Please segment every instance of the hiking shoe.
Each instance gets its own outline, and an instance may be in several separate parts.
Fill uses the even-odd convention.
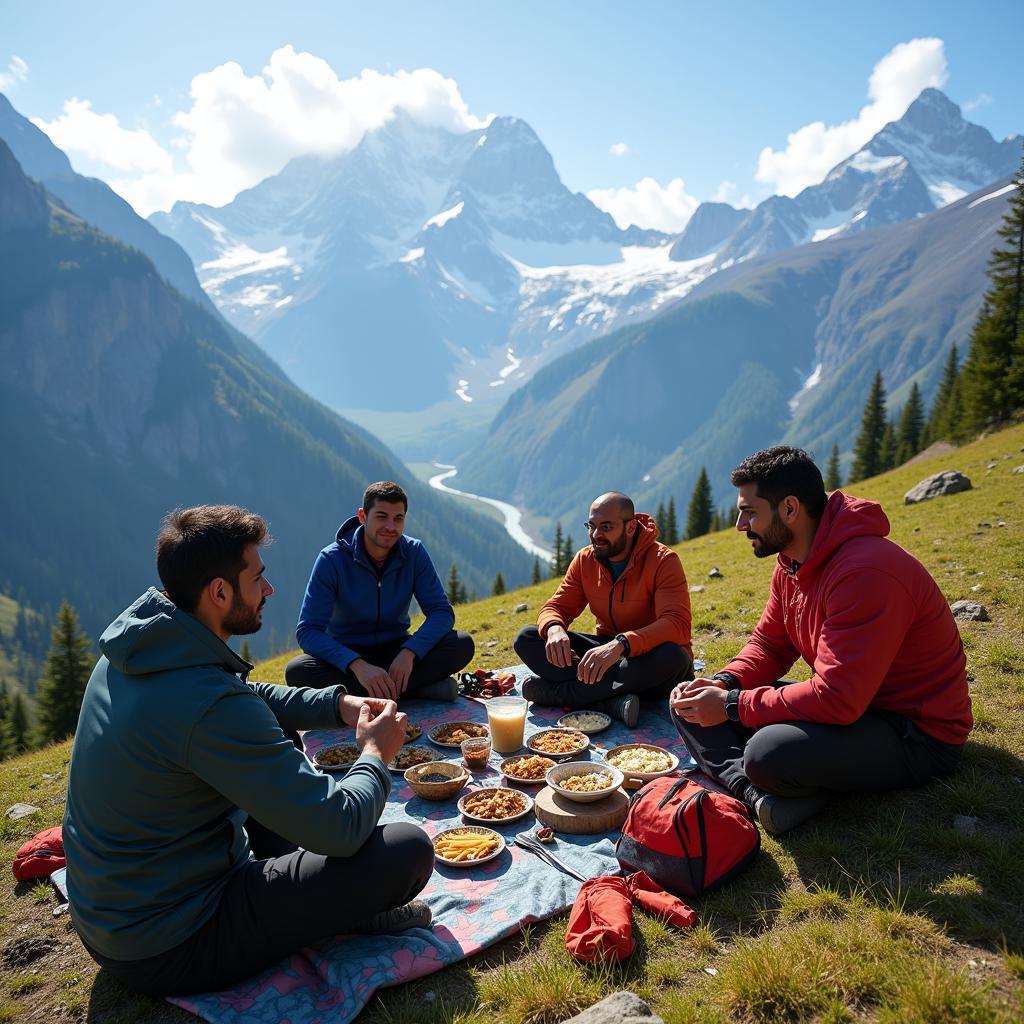
[[[531,702],[546,706],[561,706],[560,691],[559,685],[537,676],[530,676],[524,680],[521,691],[524,698]]]
[[[606,699],[593,705],[595,709],[603,712],[622,723],[628,728],[633,729],[638,725],[640,712],[640,698],[635,694],[627,694]]]
[[[459,685],[457,680],[450,676],[422,685],[409,695],[416,698],[450,702],[455,701],[459,695]]]
[[[429,928],[432,920],[431,908],[423,900],[413,900],[402,905],[378,913],[351,926],[348,931],[354,934],[396,934],[412,928]]]
[[[800,825],[822,809],[828,801],[826,796],[798,797],[784,797],[761,792],[753,787],[749,788],[758,794],[753,804],[754,816],[765,831],[773,835],[781,835]]]

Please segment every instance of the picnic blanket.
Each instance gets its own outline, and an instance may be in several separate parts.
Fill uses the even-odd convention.
[[[213,1024],[319,1024],[349,1024],[378,989],[411,981],[471,955],[518,930],[525,923],[548,918],[572,905],[582,883],[511,843],[516,832],[537,827],[533,815],[505,826],[496,826],[510,845],[497,859],[477,867],[459,868],[437,865],[421,897],[432,907],[433,924],[430,930],[414,929],[395,936],[340,936],[302,950],[259,975],[227,991],[170,1000]],[[412,821],[432,835],[463,823],[454,801],[430,802],[416,798],[399,773],[394,775],[395,782],[381,822]],[[590,759],[623,742],[645,742],[666,745],[678,753],[684,767],[687,755],[661,704],[644,709],[638,729],[628,730],[618,723],[592,738]],[[559,836],[556,853],[586,878],[620,873],[613,846],[616,833],[590,836]],[[452,704],[416,700],[405,707],[411,721],[425,731],[448,720],[486,722],[486,704],[462,697]],[[326,746],[352,741],[351,729],[308,732],[303,738],[309,755]],[[563,709],[531,707],[526,734],[552,726]],[[492,753],[490,770],[476,773],[467,790],[503,784],[496,766],[503,757]],[[527,672],[524,665],[502,671],[514,671],[519,682]],[[445,749],[445,760],[460,758],[458,751]],[[533,795],[539,787],[521,787]],[[417,743],[429,743],[425,734]]]

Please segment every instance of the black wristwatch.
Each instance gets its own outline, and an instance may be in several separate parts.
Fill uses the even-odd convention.
[[[619,642],[623,647],[623,656],[627,657],[630,655],[631,649],[629,641],[625,635],[620,633],[621,634],[616,635],[615,640]]]
[[[725,709],[728,720],[739,723],[739,706],[740,688],[734,688],[729,691],[726,698]]]

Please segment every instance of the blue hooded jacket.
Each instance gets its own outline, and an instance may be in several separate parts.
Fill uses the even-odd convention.
[[[363,527],[355,515],[340,526],[335,542],[322,550],[317,557],[305,593],[295,634],[302,651],[344,670],[361,655],[352,646],[363,648],[407,638],[403,646],[420,659],[454,628],[455,615],[425,546],[415,538],[402,536],[394,546],[380,574],[364,548]],[[409,636],[411,602],[414,596],[426,619],[415,633]]]

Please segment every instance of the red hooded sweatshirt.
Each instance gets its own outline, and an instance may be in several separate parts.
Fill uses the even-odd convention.
[[[780,554],[767,606],[749,642],[725,669],[741,681],[740,722],[753,730],[777,722],[800,720],[843,725],[857,721],[867,710],[896,712],[906,717],[928,735],[947,744],[963,744],[973,724],[966,678],[966,661],[959,633],[947,602],[930,574],[912,555],[886,538],[890,522],[878,504],[835,492],[829,498],[806,561],[798,566]],[[778,688],[770,685],[783,677],[800,655],[813,669],[812,679]]]

